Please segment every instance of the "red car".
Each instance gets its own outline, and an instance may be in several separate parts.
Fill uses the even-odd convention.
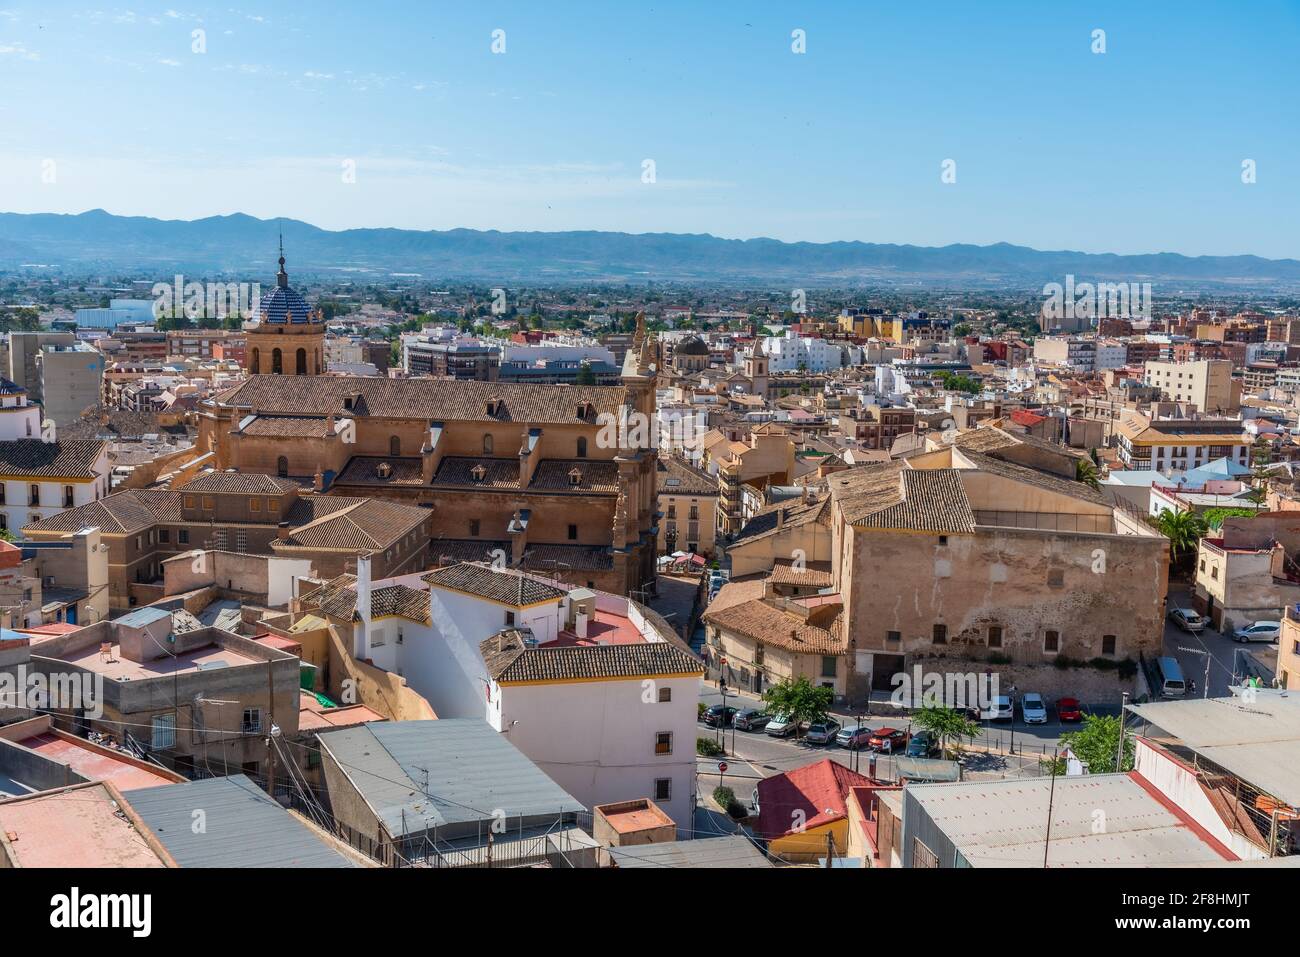
[[[1068,721],[1080,721],[1083,715],[1080,703],[1077,699],[1068,697],[1057,700],[1057,707],[1058,719],[1063,722]]]
[[[885,727],[876,730],[868,740],[868,750],[886,753],[901,752],[905,750],[909,739],[908,733],[902,730]]]

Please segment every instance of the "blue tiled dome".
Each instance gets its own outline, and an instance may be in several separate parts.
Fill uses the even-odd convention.
[[[311,310],[304,298],[292,288],[286,285],[277,287],[262,297],[259,309],[261,321],[268,324],[285,323],[309,323]]]
[[[279,261],[276,288],[262,297],[259,307],[260,321],[265,324],[305,324],[311,322],[311,311],[305,299],[289,286],[282,243]]]

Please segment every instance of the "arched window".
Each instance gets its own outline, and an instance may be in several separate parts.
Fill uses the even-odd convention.
[[[307,354],[305,348],[299,348],[296,353],[296,366],[295,375],[304,375],[308,374],[307,359]]]
[[[577,440],[577,457],[584,458],[587,456],[587,441],[586,437],[579,437]]]
[[[273,350],[272,361],[272,368],[271,373],[274,375],[280,375],[283,373],[281,349],[277,347]]]
[[[281,477],[288,477],[288,460],[284,455],[277,458],[277,474]]]
[[[493,438],[490,433],[483,436],[483,455],[493,455]]]
[[[390,437],[390,456],[397,457],[401,455],[401,444],[399,436],[394,435]]]
[[[250,369],[251,374],[260,374],[260,349],[256,348],[252,349]]]

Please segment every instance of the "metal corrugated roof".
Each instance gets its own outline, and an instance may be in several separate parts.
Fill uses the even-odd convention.
[[[1043,867],[1049,803],[1051,807],[1051,845],[1046,858],[1050,866],[1163,866],[1223,860],[1221,853],[1129,774],[1090,774],[1001,781],[986,781],[908,786],[903,792],[905,837],[914,824],[909,819],[911,802],[916,802],[967,863],[973,866],[1004,867],[1020,866]]]
[[[243,774],[130,791],[125,797],[181,867],[353,867],[353,863],[310,831]],[[196,824],[201,821],[203,826],[196,834]]]
[[[142,627],[159,620],[171,617],[171,611],[153,606],[147,606],[130,612],[114,620],[115,623],[131,627]]]
[[[730,835],[722,837],[611,848],[609,852],[618,868],[770,868],[774,866],[748,837]]]
[[[396,837],[446,825],[490,820],[501,811],[508,818],[582,812],[585,808],[484,721],[477,719],[443,719],[376,723],[319,734],[320,743],[343,768],[390,834]]]
[[[1300,807],[1300,696],[1270,689],[1254,689],[1254,700],[1245,702],[1236,697],[1166,701],[1129,705],[1128,709],[1179,742],[1240,779],[1293,806]]]

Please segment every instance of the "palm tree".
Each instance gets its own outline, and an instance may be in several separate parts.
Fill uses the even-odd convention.
[[[1191,512],[1173,512],[1166,508],[1161,511],[1156,521],[1156,527],[1170,541],[1170,554],[1171,564],[1177,565],[1187,556],[1195,553],[1199,540],[1207,531],[1206,523],[1202,517]]]
[[[1076,463],[1076,480],[1086,485],[1095,491],[1100,491],[1099,473],[1095,464],[1089,459],[1079,459]]]

